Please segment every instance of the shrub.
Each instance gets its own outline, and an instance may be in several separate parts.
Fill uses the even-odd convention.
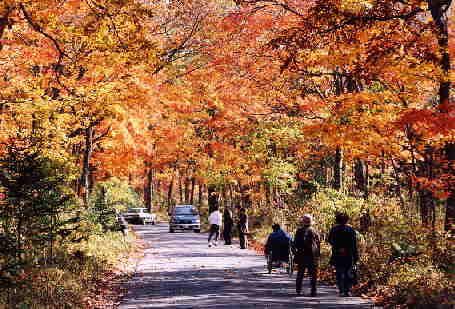
[[[17,147],[13,145],[7,149],[5,153],[0,159],[0,187],[3,191],[4,197],[0,204],[0,230],[4,241],[1,245],[0,259],[4,261],[1,274],[15,276],[23,266],[36,261],[38,256],[43,257],[43,250],[45,259],[52,260],[54,247],[70,240],[70,236],[77,227],[77,223],[80,219],[77,214],[78,207],[77,200],[69,185],[72,166],[65,161],[48,158],[41,150],[28,145]]]
[[[94,224],[100,226],[96,229],[98,232],[113,231],[118,230],[116,214],[125,210],[130,207],[139,207],[138,205],[143,204],[136,192],[126,183],[116,178],[113,178],[107,181],[98,183],[95,188],[90,198],[90,206],[86,215],[88,220]]]
[[[455,288],[455,283],[444,273],[439,270],[433,265],[427,262],[418,262],[418,263],[398,265],[387,281],[384,289],[383,294],[387,296],[384,302],[386,304],[404,304],[403,307],[414,308],[427,308],[431,306],[446,305],[453,304],[454,301],[452,292]]]
[[[93,289],[114,267],[118,267],[122,256],[127,256],[136,248],[133,241],[134,237],[131,232],[126,239],[119,232],[109,232],[102,235],[94,235],[76,245],[69,247],[56,247],[53,263],[48,265],[32,264],[26,265],[10,280],[14,284],[0,291],[0,303],[5,304],[7,308],[40,309],[70,309],[82,309],[93,308],[88,303],[92,297]]]
[[[350,224],[358,231],[358,244],[360,252],[359,270],[360,276],[360,283],[354,288],[355,292],[378,297],[387,308],[400,308],[404,307],[415,308],[437,308],[438,304],[454,304],[450,293],[454,288],[454,268],[455,250],[453,250],[453,242],[447,234],[436,232],[422,225],[419,219],[409,213],[409,209],[404,209],[398,201],[381,196],[372,195],[368,201],[358,198],[352,197],[331,189],[321,189],[308,201],[293,201],[284,209],[273,209],[269,216],[274,221],[285,222],[288,231],[293,233],[296,229],[303,213],[311,213],[315,219],[315,228],[321,232],[323,240],[334,223],[334,216],[337,211],[344,211],[351,217]],[[320,278],[331,283],[335,282],[334,269],[328,264],[332,249],[324,240],[321,244]],[[268,223],[257,230],[258,240],[264,242],[270,230]],[[365,214],[369,215],[367,226],[362,219]],[[261,222],[269,222],[264,218]]]

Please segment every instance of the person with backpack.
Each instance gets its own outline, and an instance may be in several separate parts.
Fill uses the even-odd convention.
[[[301,295],[303,278],[306,270],[308,270],[311,286],[311,292],[310,296],[314,297],[317,296],[317,278],[320,253],[320,237],[317,231],[312,227],[313,223],[313,217],[309,214],[305,214],[302,219],[302,226],[296,232],[293,245],[295,253],[295,261],[298,267],[296,282],[296,291],[297,295]]]
[[[329,231],[328,241],[332,248],[332,255],[329,263],[334,266],[336,271],[336,278],[340,296],[346,297],[350,296],[350,290],[356,279],[355,268],[359,257],[357,245],[356,231],[351,226],[347,225],[349,218],[348,214],[341,213],[337,213],[335,217],[336,225]]]

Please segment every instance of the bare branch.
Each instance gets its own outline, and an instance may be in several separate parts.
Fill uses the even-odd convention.
[[[111,126],[109,126],[104,133],[101,134],[93,139],[94,144],[95,143],[99,141],[110,133],[111,129]]]

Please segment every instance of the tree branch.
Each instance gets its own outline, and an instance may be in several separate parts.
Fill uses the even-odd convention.
[[[70,57],[66,55],[62,48],[60,46],[57,40],[47,33],[37,24],[33,21],[30,15],[27,11],[25,7],[21,2],[19,5],[21,10],[23,13],[25,18],[31,27],[37,32],[41,34],[47,38],[52,42],[59,54],[59,59],[58,63],[60,64],[63,57],[65,57],[70,58]]]

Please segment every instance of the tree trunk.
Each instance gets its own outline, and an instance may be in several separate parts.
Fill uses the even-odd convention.
[[[342,172],[343,164],[343,152],[341,147],[337,146],[335,153],[334,163],[333,167],[334,171],[333,170],[334,177],[333,188],[337,190],[341,190],[343,186],[343,170]],[[335,95],[340,96],[344,91],[343,82],[343,78],[339,72],[337,67],[336,74],[334,79],[335,91]],[[339,104],[337,103],[337,109]]]
[[[268,183],[264,183],[265,189],[265,195],[266,203],[267,205],[271,205],[272,204],[271,189],[271,185]]]
[[[319,166],[317,167],[315,167],[315,172],[314,177],[315,175],[315,179],[319,184],[326,185],[327,183],[327,170],[323,160],[320,160],[319,162]]]
[[[198,199],[199,209],[202,206],[203,200],[204,184],[200,183],[199,184],[198,186],[199,188],[198,194],[199,193]]]
[[[419,202],[422,222],[425,226],[430,227],[430,226],[434,227],[435,225],[433,221],[434,217],[435,207],[435,199],[431,190],[426,187],[422,186],[419,191]],[[423,158],[425,159],[418,166],[418,172],[417,176],[424,177],[430,181],[432,181],[435,179],[434,164],[434,149],[430,146],[426,146]]]
[[[434,226],[434,221],[433,223],[435,209],[434,200],[432,193],[432,192],[426,189],[422,189],[419,193],[419,204],[420,208],[421,218],[423,225],[430,227],[430,226]]]
[[[218,193],[216,189],[216,186],[211,184],[207,186],[208,200],[208,205],[209,213],[213,212],[214,209],[218,207]]]
[[[184,194],[183,190],[182,177],[183,176],[179,175],[179,184],[178,182],[179,187],[179,191],[180,203],[184,203]]]
[[[185,203],[189,203],[190,201],[190,180],[187,175],[184,179],[185,193]]]
[[[382,151],[381,156],[381,164],[380,162],[381,175],[385,175],[386,162],[385,161],[385,155],[384,151]]]
[[[16,254],[16,260],[18,264],[22,264],[22,245],[23,233],[22,229],[23,225],[23,220],[20,216],[17,220],[17,223],[16,228],[17,226],[16,245],[17,249]]]
[[[440,56],[439,65],[442,72],[439,84],[439,109],[444,113],[449,113],[454,103],[450,103],[450,95],[451,83],[449,73],[450,75],[451,61],[449,51],[448,14],[452,0],[427,0],[433,19],[437,28],[438,42],[441,58]],[[445,231],[451,231],[453,227],[455,215],[455,186],[452,185],[450,190],[450,195],[446,202],[446,206]],[[448,143],[445,148],[446,159],[449,164],[448,173],[455,179],[455,145],[452,143]]]
[[[145,180],[144,178],[143,191],[143,195],[144,201],[146,208],[149,203],[150,199],[150,191],[148,181],[148,174],[147,172],[144,176]]]
[[[85,148],[84,152],[83,165],[81,179],[81,183],[84,190],[83,195],[84,204],[87,206],[88,205],[89,195],[89,189],[90,183],[89,185],[90,162],[92,154],[93,148],[93,129],[91,126],[85,129]]]
[[[174,182],[174,178],[173,177],[169,185],[167,196],[167,201],[168,211],[170,211],[173,204],[172,198]]]
[[[455,185],[451,186],[450,194],[446,202],[446,208],[445,225],[445,230],[454,232],[455,216]],[[446,146],[446,153],[449,164],[449,172],[452,177],[452,185],[455,180],[455,144],[450,144]]]
[[[161,206],[163,202],[161,188],[161,181],[159,180],[157,180],[155,187],[155,197],[157,201],[157,206],[161,211]]]
[[[398,169],[392,157],[391,162],[391,164],[393,169],[393,173],[395,180],[396,183],[394,187],[396,196],[398,196],[400,201],[400,205],[403,212],[406,210],[405,207],[405,202],[401,191],[402,183]]]
[[[439,61],[439,65],[442,70],[439,87],[439,95],[440,103],[439,105],[440,109],[446,112],[448,111],[451,103],[449,101],[451,84],[449,76],[450,70],[450,64],[449,45],[448,22],[447,12],[452,0],[428,0],[429,7],[437,28],[438,43],[441,56]]]
[[[226,207],[227,203],[227,185],[225,184],[223,184],[221,190],[221,205],[218,205],[224,208]]]
[[[341,190],[343,186],[343,152],[341,148],[337,147],[335,154],[334,164],[333,168],[334,170],[334,179],[333,188],[337,190]]]
[[[190,200],[190,204],[193,205],[194,205],[194,200],[195,184],[195,179],[193,176],[191,179],[191,187]]]
[[[1,39],[4,32],[8,24],[8,20],[11,9],[8,7],[7,6],[4,12],[1,12],[3,16],[0,17],[0,39]],[[0,40],[0,52],[2,50],[3,46]]]
[[[368,166],[363,160],[359,159],[355,159],[354,173],[356,184],[356,186],[357,190],[361,192],[363,197],[366,199],[368,198]]]
[[[153,204],[152,206],[153,196],[153,169],[149,168],[146,177],[146,182],[144,190],[145,200],[145,207],[149,210],[147,211],[152,212]]]
[[[233,188],[233,185],[231,184],[229,184],[229,209],[233,210],[235,206],[234,195],[233,190],[234,192]]]
[[[252,202],[249,190],[249,186],[247,185],[243,185],[240,187],[241,197],[242,207],[247,209],[252,207]]]
[[[96,167],[92,165],[90,165],[89,170],[89,193],[90,195],[93,191],[94,186],[95,188],[96,180],[95,175]]]

